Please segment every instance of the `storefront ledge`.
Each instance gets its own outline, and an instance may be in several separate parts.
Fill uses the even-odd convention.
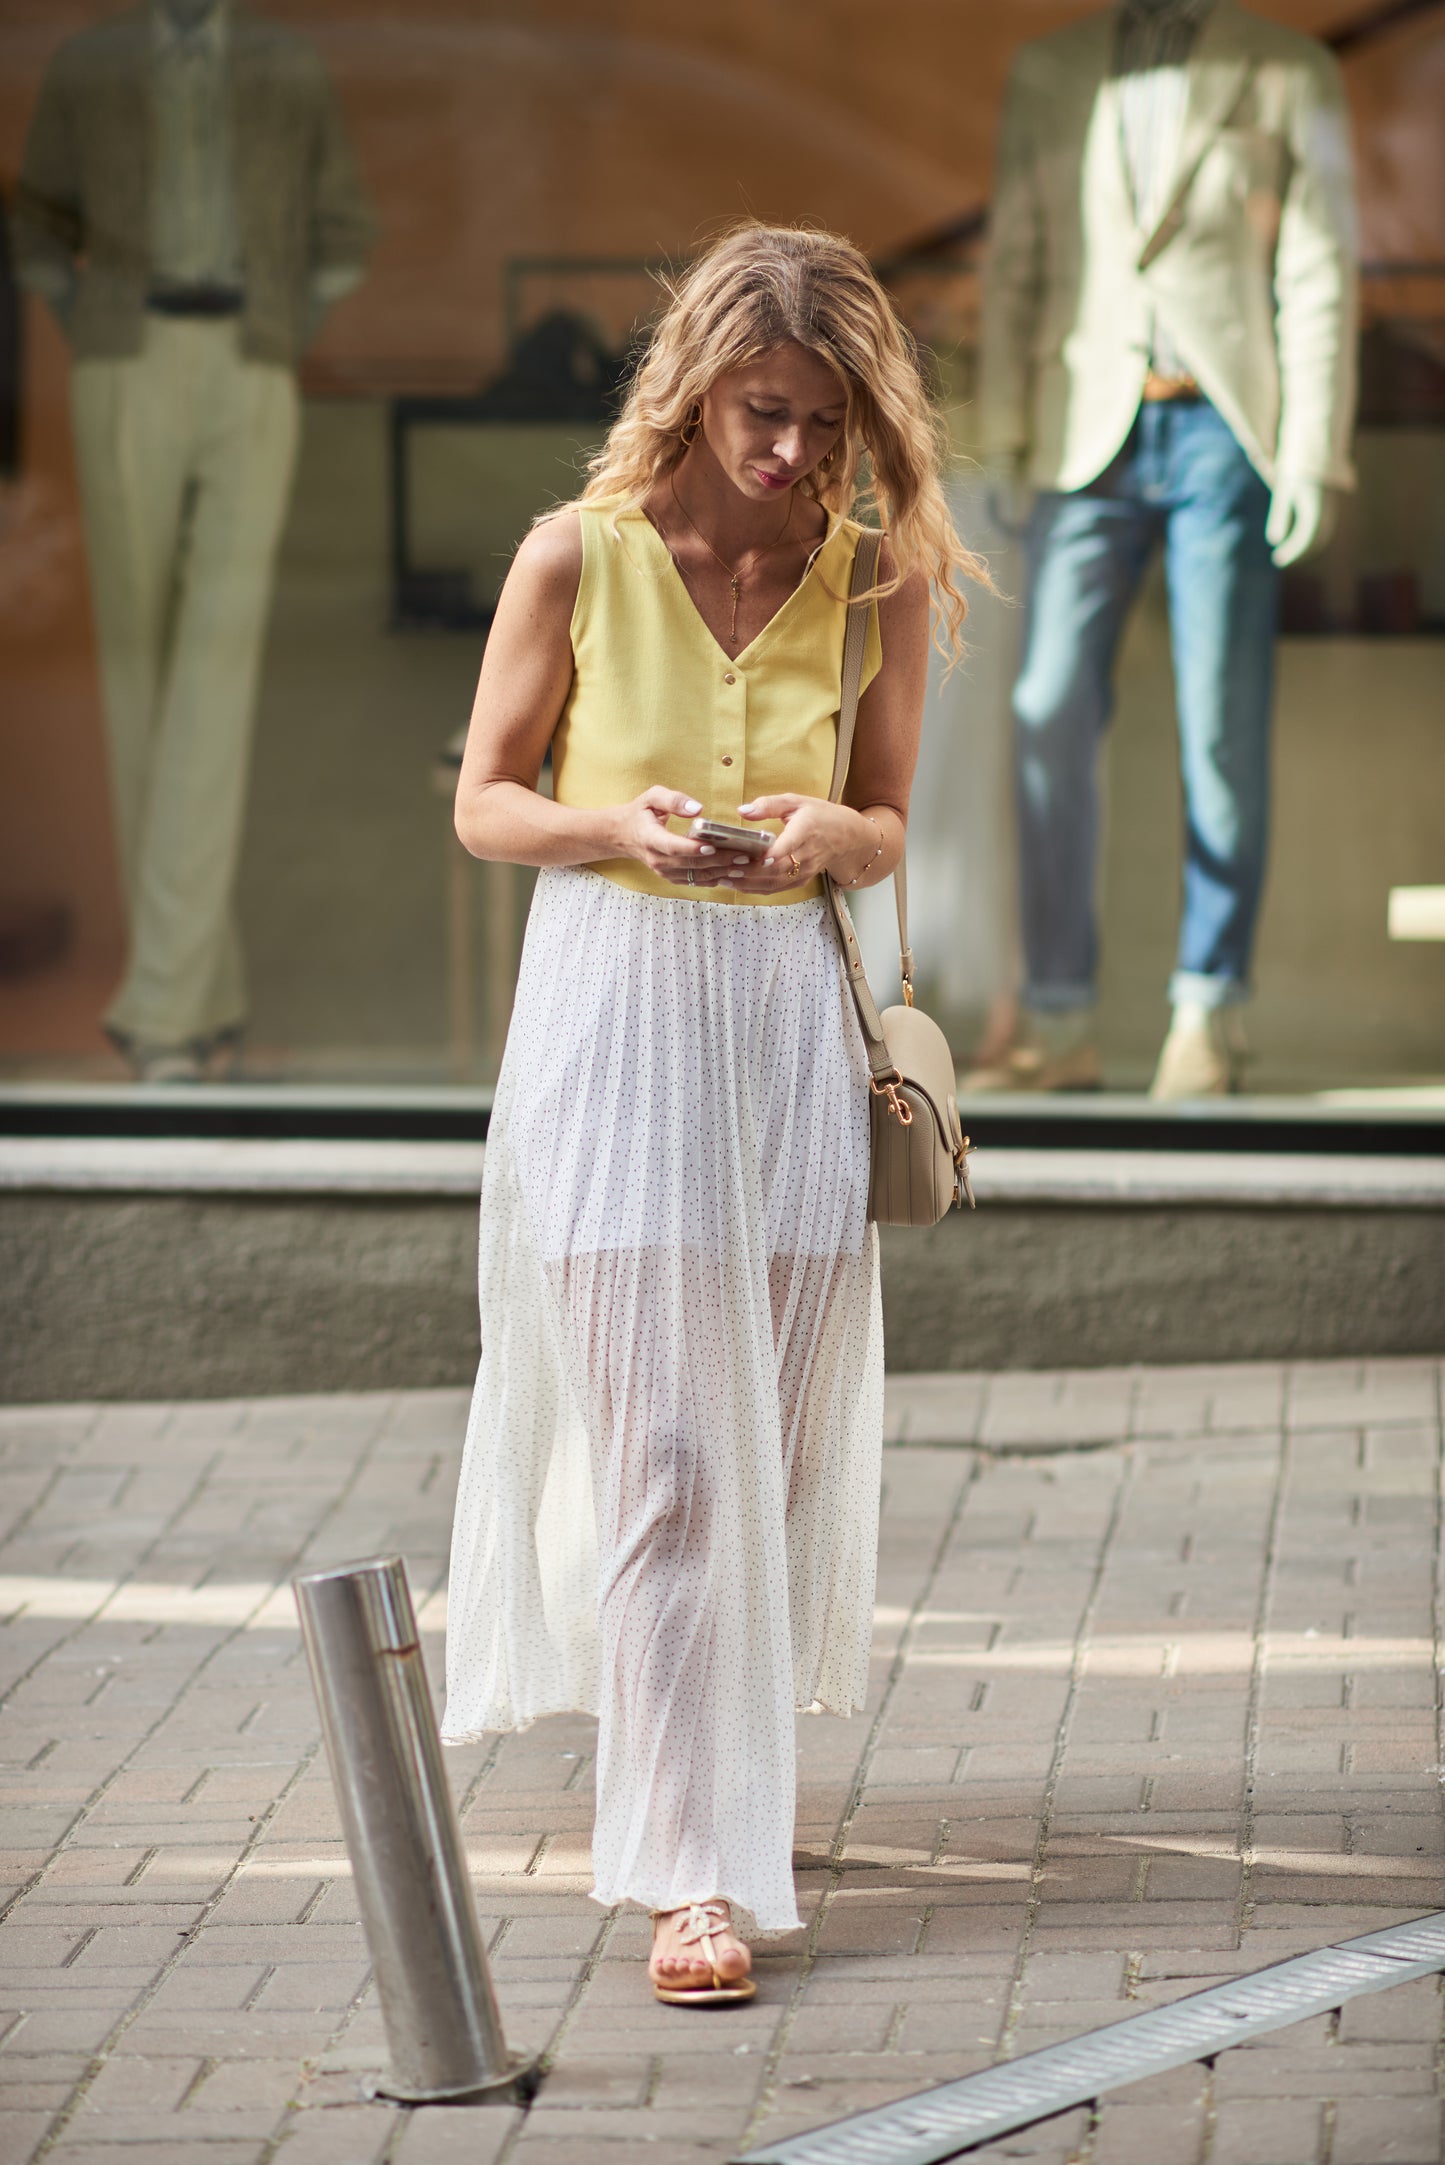
[[[24,1138],[0,1139],[0,1191],[266,1195],[467,1197],[479,1191],[485,1149],[481,1143],[173,1138]],[[1191,1205],[1310,1208],[1439,1208],[1445,1204],[1445,1160],[1436,1158],[1209,1151],[979,1149],[972,1162],[972,1180],[980,1204]]]
[[[1445,1159],[1385,1156],[1351,1159],[1337,1155],[1209,1151],[1006,1150],[987,1153],[980,1148],[972,1162],[978,1168],[971,1181],[980,1202],[1156,1205],[1173,1203],[1258,1208],[1277,1206],[1438,1208],[1445,1203]]]
[[[0,1191],[268,1195],[474,1197],[479,1192],[484,1152],[482,1143],[180,1138],[23,1138],[0,1139]]]

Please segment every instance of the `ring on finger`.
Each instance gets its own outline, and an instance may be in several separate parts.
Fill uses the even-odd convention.
[[[686,879],[688,885],[696,885],[695,875],[692,869],[688,869],[686,873]]]
[[[790,853],[789,860],[792,870],[793,875],[795,879],[799,876],[801,868],[799,859],[795,853]]]

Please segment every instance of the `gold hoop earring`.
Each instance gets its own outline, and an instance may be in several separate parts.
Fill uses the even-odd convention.
[[[695,441],[701,427],[702,411],[700,404],[694,403],[687,419],[679,433],[681,442],[686,449]]]

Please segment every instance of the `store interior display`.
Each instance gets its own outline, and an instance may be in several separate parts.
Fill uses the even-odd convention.
[[[1264,1097],[1445,1093],[1445,943],[1389,937],[1391,890],[1445,883],[1438,819],[1445,600],[1445,10],[1287,0],[1160,6],[1190,24],[1182,109],[1121,97],[1117,7],[1039,0],[1019,9],[900,7],[809,45],[804,91],[784,16],[671,18],[628,0],[582,29],[559,0],[527,12],[365,0],[148,0],[124,10],[15,0],[0,31],[0,180],[9,246],[0,286],[0,1082],[488,1083],[531,879],[466,861],[451,831],[446,781],[509,554],[537,513],[577,492],[668,274],[700,240],[744,213],[849,230],[884,272],[919,342],[956,451],[955,512],[1001,589],[975,607],[968,661],[931,682],[910,843],[920,994],[945,1021],[962,1073],[1007,1069],[1033,989],[1088,986],[1090,1067],[1070,1079],[1145,1098],[1192,978],[1250,984],[1246,1037],[1221,1043],[1222,1082]],[[1145,517],[1117,577],[1108,655],[1083,668],[1113,719],[1085,747],[1100,815],[1078,850],[1056,962],[1031,959],[1027,865],[1058,861],[1055,828],[1020,826],[1012,773],[1017,683],[1038,686],[1029,597],[1048,575],[1040,496],[1080,501],[1104,477],[1146,495],[1192,420],[1213,438],[1219,533],[1233,485],[1305,547],[1247,568],[1260,627],[1220,614],[1214,692],[1176,702],[1182,596],[1167,581],[1165,519]],[[1259,313],[1211,285],[1222,256],[1302,326],[1284,381],[1285,459]],[[1049,280],[999,311],[998,263],[1028,258],[1037,175],[1050,195]],[[1064,343],[1099,388],[1077,442],[1063,441],[1052,357]],[[1210,700],[1233,719],[1270,716],[1201,783]],[[1249,831],[1229,935],[1210,918],[1229,837]],[[1079,681],[1079,610],[1054,610],[1052,672]],[[864,902],[859,931],[887,996],[889,933]],[[1102,283],[1084,291],[1059,244],[1069,218]],[[1145,373],[1196,380],[1201,401],[1143,399]],[[1023,434],[1001,440],[998,384],[1029,405]],[[1054,766],[1055,812],[1079,841],[1075,786]],[[1208,569],[1194,565],[1187,612],[1197,632]],[[1280,504],[1285,469],[1319,497]],[[1133,71],[1160,85],[1167,50]]]

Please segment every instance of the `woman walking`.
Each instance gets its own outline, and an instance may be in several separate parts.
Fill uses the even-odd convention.
[[[655,1917],[651,1978],[660,1996],[702,2004],[752,1993],[745,1934],[793,1928],[794,1708],[854,1712],[865,1693],[876,1557],[883,1367],[876,1233],[868,1221],[868,1071],[820,876],[857,888],[887,877],[902,850],[925,678],[931,590],[944,642],[956,646],[964,605],[958,579],[983,572],[952,530],[939,485],[939,436],[909,344],[863,256],[829,235],[748,225],[713,246],[678,285],[580,501],[540,521],[517,552],[488,642],[457,795],[457,833],[475,856],[541,867],[489,1134],[481,1219],[482,1356],[457,1501],[449,1605],[445,1737],[455,1742],[571,1708],[598,1712],[595,1897],[643,1904]],[[829,802],[861,461],[888,539],[872,593],[856,735],[843,803]],[[698,814],[767,837],[761,856],[689,833]],[[549,745],[555,794],[536,788]]]

